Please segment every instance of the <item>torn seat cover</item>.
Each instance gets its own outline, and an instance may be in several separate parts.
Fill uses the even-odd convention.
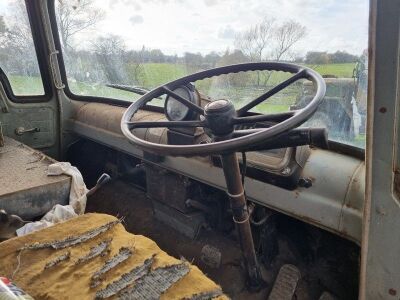
[[[227,299],[218,285],[208,278],[195,266],[170,256],[159,248],[155,242],[143,236],[132,234],[126,231],[121,223],[114,217],[102,214],[86,214],[73,219],[22,237],[10,239],[0,244],[0,274],[8,277],[29,294],[36,299],[104,299],[135,298],[139,295],[147,294],[145,288],[151,288],[149,296],[159,295],[159,299],[198,299],[199,295],[211,295],[203,299]],[[107,241],[108,251],[84,261],[81,260],[91,254],[102,243]],[[58,244],[77,240],[82,241],[65,248],[53,248],[52,244]],[[62,255],[67,251],[70,259],[63,260],[49,267],[44,267]],[[161,283],[159,287],[153,287],[157,282]],[[129,293],[133,293],[133,297],[129,297]]]

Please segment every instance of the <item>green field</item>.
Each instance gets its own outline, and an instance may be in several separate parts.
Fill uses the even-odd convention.
[[[290,74],[282,72],[273,72],[270,77],[266,85],[257,86],[257,72],[251,72],[246,82],[246,86],[239,86],[233,83],[241,74],[229,75],[232,77],[217,77],[196,82],[195,84],[200,92],[213,98],[213,99],[224,98],[232,100],[238,107],[256,97],[290,76]],[[193,72],[181,64],[153,63],[147,63],[143,65],[142,73],[140,77],[141,85],[150,89]],[[68,83],[70,90],[77,95],[93,96],[111,98],[132,101],[138,100],[139,96],[133,93],[107,87],[102,83],[92,83],[80,82],[70,79]],[[278,112],[287,110],[289,106],[295,102],[295,100],[301,89],[301,83],[290,87],[282,91],[273,97],[266,103],[261,104],[254,110],[260,112]],[[10,76],[10,81],[15,95],[43,94],[43,86],[38,77],[18,76]],[[334,75],[338,77],[351,77],[353,72],[354,64],[333,64],[309,66],[318,72],[323,75]],[[261,78],[266,78],[267,74],[261,73]]]
[[[290,74],[281,72],[273,72],[266,86],[259,86],[255,85],[257,77],[254,71],[248,83],[244,86],[239,86],[233,83],[236,77],[222,77],[222,82],[218,77],[201,81],[195,83],[196,87],[201,93],[209,96],[213,99],[230,99],[237,108],[248,102],[290,76]],[[142,85],[150,89],[193,72],[187,69],[185,65],[175,64],[148,63],[143,65],[143,69],[141,77]],[[107,87],[102,83],[95,84],[91,83],[80,82],[70,79],[68,83],[70,90],[75,94],[80,95],[111,98],[132,101],[137,100],[140,96],[130,92]],[[289,106],[295,103],[296,99],[301,91],[302,87],[301,83],[297,83],[287,88],[274,96],[267,101],[258,105],[253,111],[264,113],[275,113],[289,110]],[[43,86],[39,77],[19,76],[8,76],[15,95],[30,95],[34,94],[38,95],[43,94]],[[309,66],[318,72],[323,75],[333,75],[339,77],[352,77],[354,64],[326,64],[328,65]],[[163,105],[162,100],[157,99],[151,103],[157,105]],[[359,142],[355,140],[355,144],[364,143],[364,137]],[[236,76],[241,76],[240,73]]]

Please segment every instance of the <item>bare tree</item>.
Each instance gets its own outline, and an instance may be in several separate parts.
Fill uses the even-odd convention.
[[[235,46],[243,52],[248,58],[251,61],[274,60],[278,61],[288,57],[294,46],[300,40],[306,36],[306,28],[299,23],[291,20],[287,21],[280,25],[275,23],[274,19],[265,18],[260,23],[249,28],[236,36],[235,42]],[[267,72],[261,75],[261,72],[257,72],[257,85],[260,85],[261,81],[261,77],[264,77],[263,84],[266,85],[271,75],[271,72]]]
[[[102,70],[104,73],[109,83],[123,83],[123,79],[125,78],[124,57],[126,47],[125,46],[123,38],[121,36],[110,34],[110,35],[98,37],[92,44],[93,51],[96,55],[98,63],[102,66]]]
[[[274,34],[274,38],[277,44],[273,52],[273,59],[277,61],[281,60],[286,54],[288,54],[295,44],[306,36],[307,31],[305,26],[304,26],[299,23],[292,20],[289,20],[276,28]]]
[[[72,44],[71,37],[75,34],[94,25],[104,18],[104,12],[93,6],[94,0],[79,0],[75,1],[67,0],[58,0],[57,11],[57,18],[61,40],[65,49],[72,48]]]
[[[140,51],[134,51],[132,50],[127,53],[126,58],[126,65],[128,68],[128,74],[131,75],[129,79],[135,83],[133,84],[139,85],[143,85],[142,79],[144,70],[143,65],[144,61],[144,57],[143,57],[146,50],[145,46],[143,45]]]
[[[8,11],[12,13],[2,16],[1,29],[2,54],[4,62],[3,68],[7,70],[10,73],[21,75],[35,75],[39,74],[39,70],[35,53],[31,30],[25,3],[22,1],[13,1],[8,6]]]
[[[235,39],[235,47],[242,51],[252,61],[261,61],[265,55],[265,51],[267,50],[268,43],[273,35],[275,21],[272,19],[265,18],[258,24],[251,27],[243,32],[238,34]]]

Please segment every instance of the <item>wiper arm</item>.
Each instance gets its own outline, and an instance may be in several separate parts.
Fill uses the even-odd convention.
[[[121,90],[127,91],[141,95],[145,95],[149,90],[145,88],[132,86],[116,84],[106,84],[107,87],[109,87]]]

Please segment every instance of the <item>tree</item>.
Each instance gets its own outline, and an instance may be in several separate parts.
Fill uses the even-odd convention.
[[[71,37],[77,33],[94,25],[100,21],[104,16],[103,11],[93,6],[94,0],[80,0],[71,4],[71,1],[65,0],[58,0],[58,5],[56,6],[57,12],[57,18],[60,34],[61,39],[64,49],[73,48],[72,45]]]
[[[329,54],[328,56],[327,52],[310,51],[306,53],[305,59],[305,63],[314,65],[325,64],[329,63],[330,61]]]
[[[221,56],[217,53],[214,51],[213,51],[208,54],[204,56],[203,61],[204,64],[206,68],[211,68],[215,67],[217,63],[221,58]]]
[[[358,57],[355,55],[350,54],[345,51],[336,51],[336,52],[329,55],[330,57],[330,62],[333,63],[349,63],[356,62],[358,61]]]
[[[252,61],[273,60],[278,61],[289,57],[294,46],[298,42],[306,36],[306,27],[292,20],[287,21],[282,24],[278,24],[272,19],[265,18],[259,23],[238,34],[235,39],[235,47],[241,50],[248,58],[248,60]],[[261,85],[261,80],[263,77],[263,84],[266,85],[271,75],[271,72],[257,72],[257,85]]]
[[[142,86],[143,84],[143,74],[144,70],[143,66],[144,60],[144,55],[146,51],[145,47],[143,46],[141,50],[137,51],[133,50],[128,51],[125,56],[125,64],[126,66],[129,79],[131,81],[130,85],[132,82],[136,85],[138,85]]]
[[[238,34],[235,39],[235,47],[240,50],[252,61],[261,61],[266,54],[265,52],[272,36],[274,31],[274,20],[265,18],[259,24],[252,26],[248,29],[243,32]]]
[[[102,69],[109,83],[124,83],[124,79],[126,79],[125,72],[124,56],[125,52],[125,45],[123,40],[120,36],[111,34],[110,35],[98,37],[92,45],[93,50],[96,55],[98,63],[102,66]]]
[[[199,53],[195,53],[185,52],[184,55],[184,61],[187,67],[188,67],[191,69],[196,70],[200,68],[202,64],[203,60],[203,58],[201,54]]]
[[[295,44],[306,36],[306,27],[297,22],[293,21],[294,20],[290,20],[275,28],[274,34],[274,38],[277,44],[273,52],[273,59],[277,61],[281,60],[292,48]]]
[[[238,73],[234,73],[220,76],[217,78],[217,82],[220,86],[226,83],[229,85],[244,87],[250,81],[251,77],[248,72],[242,72]],[[236,49],[232,52],[227,49],[224,54],[217,63],[217,67],[246,62],[248,59],[243,53],[242,51]]]
[[[2,18],[1,25],[2,45],[4,63],[3,67],[9,73],[32,76],[37,75],[40,73],[38,68],[37,59],[35,55],[34,46],[29,20],[24,1],[17,1],[9,3],[9,10],[12,14]]]

